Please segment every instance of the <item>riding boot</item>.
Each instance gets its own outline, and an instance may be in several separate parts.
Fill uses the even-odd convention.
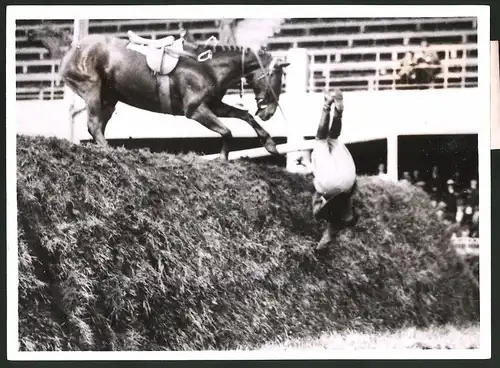
[[[336,230],[335,226],[331,223],[328,223],[327,227],[324,232],[321,239],[320,240],[316,247],[316,250],[320,250],[325,248],[330,242],[332,242],[336,234]]]
[[[355,225],[358,219],[358,215],[354,207],[352,195],[352,192],[346,200],[346,204],[345,209],[343,216],[343,221],[345,225],[346,226],[350,227]]]

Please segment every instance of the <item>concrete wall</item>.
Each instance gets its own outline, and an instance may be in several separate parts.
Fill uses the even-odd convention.
[[[387,137],[389,133],[402,135],[413,134],[459,134],[478,133],[478,125],[475,118],[474,103],[478,98],[478,89],[448,89],[448,90],[344,92],[345,109],[342,138],[346,143]],[[196,122],[182,117],[175,117],[143,111],[120,103],[106,130],[106,138],[161,138],[194,136],[199,137],[215,137],[219,136]],[[17,101],[16,120],[18,134],[55,136],[63,138],[69,138],[70,131],[65,102],[61,100],[55,101]],[[317,93],[305,94],[298,98],[284,93],[279,100],[287,120],[297,124],[287,124],[279,109],[271,120],[261,124],[274,136],[287,136],[287,127],[297,126],[302,135],[314,136],[321,113],[323,95]],[[237,137],[255,136],[254,132],[245,122],[234,119],[222,119]],[[75,129],[76,139],[90,139],[86,125],[86,117],[84,112],[77,120]],[[253,95],[246,95],[243,102],[252,114],[256,108]],[[226,96],[224,101],[235,105],[239,100],[239,96]]]

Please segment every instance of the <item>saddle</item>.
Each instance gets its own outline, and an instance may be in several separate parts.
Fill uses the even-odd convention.
[[[174,70],[178,63],[180,55],[184,49],[184,39],[180,38],[176,40],[173,36],[169,36],[156,40],[143,38],[130,30],[128,32],[128,37],[130,42],[127,46],[127,48],[138,52],[144,55],[148,66],[155,74],[164,75],[169,75]]]

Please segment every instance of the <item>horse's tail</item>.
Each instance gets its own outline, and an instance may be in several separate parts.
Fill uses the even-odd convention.
[[[100,78],[102,75],[102,70],[100,70],[94,61],[95,59],[89,56],[90,51],[89,46],[80,43],[72,45],[61,60],[59,71],[60,78],[71,87],[75,83],[79,83],[91,80],[95,78],[97,74]]]

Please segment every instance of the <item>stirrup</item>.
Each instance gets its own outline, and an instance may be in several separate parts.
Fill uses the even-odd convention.
[[[210,50],[206,50],[198,55],[197,59],[199,62],[203,62],[212,59],[212,51]]]
[[[219,43],[218,39],[216,37],[212,35],[212,36],[205,41],[204,46],[207,47],[211,44],[216,45],[220,44]]]

